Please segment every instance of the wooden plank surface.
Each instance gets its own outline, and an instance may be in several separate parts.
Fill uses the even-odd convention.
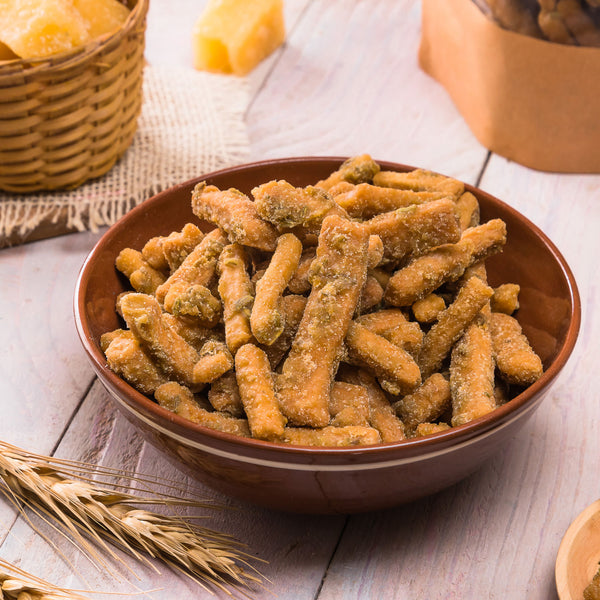
[[[0,422],[0,438],[31,450],[174,478],[179,485],[225,505],[227,510],[206,511],[209,525],[243,540],[255,555],[269,562],[261,569],[271,581],[268,591],[258,590],[254,597],[296,600],[436,598],[556,598],[552,569],[560,540],[570,521],[600,493],[597,481],[600,459],[597,405],[600,318],[597,311],[599,271],[597,229],[600,218],[600,177],[557,175],[535,172],[493,155],[477,143],[442,88],[418,69],[416,58],[420,26],[420,5],[416,0],[343,1],[286,0],[288,35],[285,45],[250,75],[252,98],[247,115],[252,160],[284,156],[370,153],[377,158],[430,168],[475,183],[519,209],[550,236],[567,259],[578,280],[583,306],[583,327],[574,355],[539,411],[503,452],[466,480],[434,496],[396,509],[349,517],[315,517],[274,512],[227,498],[195,483],[177,471],[134,431],[93,376],[77,338],[72,317],[72,294],[79,267],[100,234],[81,233],[0,250],[0,395],[4,418]],[[122,580],[95,569],[63,540],[55,539],[64,559],[5,503],[0,503],[0,555],[39,575],[64,584],[132,594],[137,585],[155,599],[212,597],[180,576],[164,570],[160,575],[126,560],[142,578],[137,581],[123,566],[114,565]],[[194,1],[181,1],[176,12],[166,0],[153,0],[149,16],[147,59],[163,64],[184,64],[190,56],[181,31],[189,26],[200,10]]]

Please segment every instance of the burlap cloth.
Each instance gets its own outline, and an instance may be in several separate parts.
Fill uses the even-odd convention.
[[[112,224],[133,207],[159,191],[197,176],[246,161],[250,150],[244,116],[249,100],[249,91],[246,79],[198,72],[188,68],[147,67],[144,74],[143,103],[137,131],[132,144],[120,161],[104,176],[71,191],[20,195],[0,193],[0,247],[62,234],[71,231],[96,230],[100,227]]]

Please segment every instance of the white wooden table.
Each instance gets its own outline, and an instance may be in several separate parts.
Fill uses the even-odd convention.
[[[556,599],[553,570],[559,543],[572,518],[600,496],[599,354],[600,350],[599,269],[600,176],[557,175],[533,171],[491,154],[477,142],[441,87],[417,68],[420,10],[418,0],[286,0],[288,34],[286,44],[249,76],[253,96],[246,116],[251,140],[251,160],[298,155],[351,155],[368,151],[374,158],[430,168],[479,186],[519,209],[552,238],[574,271],[582,298],[583,322],[575,352],[542,407],[505,451],[468,479],[432,497],[394,510],[355,516],[316,517],[277,513],[229,499],[206,489],[202,493],[237,508],[233,511],[210,512],[208,524],[247,543],[251,553],[269,562],[261,569],[272,583],[254,597],[293,600],[441,598]],[[81,263],[101,234],[79,233],[0,250],[0,439],[34,451],[174,477],[182,486],[193,485],[141,439],[116,410],[90,368],[75,332],[72,311],[73,288]],[[188,580],[163,569],[160,575],[131,561],[140,581],[119,566],[127,583],[98,571],[58,538],[56,543],[78,569],[78,574],[6,503],[0,503],[0,556],[54,582],[73,587],[132,593],[133,583],[157,599],[211,597]],[[189,30],[203,2],[151,0],[146,54],[150,63],[190,65]]]

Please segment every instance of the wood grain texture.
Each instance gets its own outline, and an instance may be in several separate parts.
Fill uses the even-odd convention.
[[[246,542],[249,552],[269,562],[261,569],[271,581],[270,591],[256,590],[256,599],[306,600],[428,598],[555,599],[553,566],[559,543],[571,520],[600,495],[596,474],[600,471],[600,431],[598,408],[600,332],[598,239],[600,180],[598,176],[555,175],[530,170],[493,155],[487,163],[488,152],[474,138],[442,88],[418,69],[416,58],[420,26],[420,4],[415,0],[342,1],[286,0],[287,42],[249,77],[253,97],[247,114],[252,160],[284,156],[370,153],[376,158],[431,168],[474,184],[483,172],[479,186],[522,211],[556,243],[575,273],[582,299],[583,319],[579,340],[570,361],[541,407],[506,449],[465,481],[424,500],[395,509],[345,518],[289,515],[255,507],[223,496],[187,478],[138,436],[94,377],[78,341],[72,317],[72,298],[77,272],[99,234],[81,233],[0,251],[0,401],[4,417],[0,422],[0,439],[39,451],[164,477],[181,487],[225,506],[225,510],[201,509],[208,525]],[[138,586],[155,599],[212,597],[181,576],[161,568],[161,575],[125,559],[140,577],[138,581],[123,565],[113,564],[121,580],[96,569],[71,546],[34,518],[34,525],[50,535],[58,548],[50,546],[6,502],[0,502],[0,555],[41,576],[67,585],[132,594]],[[167,0],[153,0],[149,13],[147,58],[158,63],[181,65],[189,60],[188,32],[203,3],[181,1],[176,12]]]

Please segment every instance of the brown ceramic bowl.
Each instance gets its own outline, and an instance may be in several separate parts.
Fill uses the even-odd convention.
[[[274,179],[285,179],[297,186],[312,184],[337,168],[343,159],[323,157],[274,160],[226,169],[177,186],[155,196],[131,211],[105,233],[84,263],[76,286],[74,307],[77,330],[95,372],[122,411],[149,441],[158,447],[182,469],[220,492],[271,508],[305,513],[350,513],[386,508],[423,497],[457,482],[479,468],[485,460],[501,451],[539,406],[571,354],[580,326],[580,303],[573,275],[557,248],[537,227],[508,205],[478,189],[466,186],[479,199],[483,221],[498,217],[507,223],[508,241],[503,252],[488,261],[489,283],[512,282],[521,285],[519,320],[529,340],[542,359],[546,371],[537,382],[503,406],[476,421],[431,436],[394,443],[354,448],[328,448],[298,447],[237,437],[196,425],[164,409],[129,385],[109,370],[99,344],[101,334],[121,326],[115,310],[115,298],[129,286],[114,266],[116,256],[123,247],[141,248],[149,238],[179,230],[186,222],[197,222],[190,205],[190,193],[196,182],[202,179],[221,188],[235,187],[248,194],[255,185]],[[382,169],[405,171],[413,168],[381,161]]]

